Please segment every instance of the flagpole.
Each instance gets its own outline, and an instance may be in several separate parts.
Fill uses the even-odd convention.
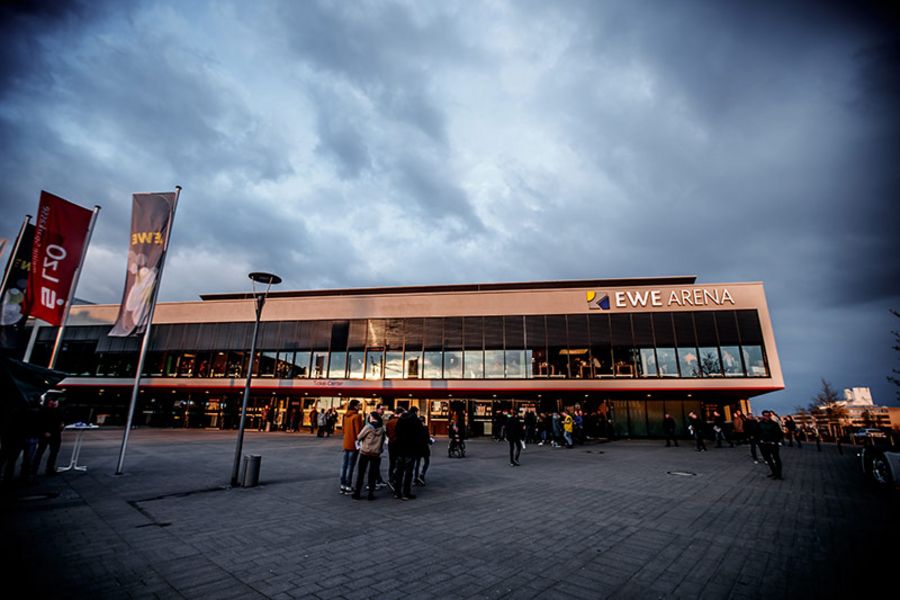
[[[84,242],[78,265],[73,275],[73,278],[66,301],[63,313],[63,319],[57,333],[57,337],[53,348],[48,366],[52,370],[55,366],[62,343],[64,331],[67,323],[71,306],[71,302],[75,295],[75,293],[94,228],[98,214],[101,209],[100,205],[95,205],[93,211]]]
[[[27,227],[33,215],[26,215],[23,223],[17,236],[16,241],[11,250],[10,257],[3,275],[2,284],[0,284],[0,294],[5,292],[8,279],[13,267],[13,263],[18,253],[22,238]],[[2,298],[0,298],[0,303],[2,303]]]
[[[133,418],[136,407],[144,361],[149,344],[153,318],[157,301],[158,292],[161,286],[163,271],[168,249],[169,242],[174,225],[174,220],[182,186],[175,186],[175,198],[165,240],[156,283],[152,294],[138,360],[129,408],[115,474],[123,475],[124,459]]]

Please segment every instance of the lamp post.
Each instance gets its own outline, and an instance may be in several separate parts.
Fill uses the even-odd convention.
[[[247,406],[250,392],[252,373],[259,327],[262,312],[266,297],[272,285],[280,284],[282,280],[279,276],[270,273],[260,272],[253,272],[248,275],[252,282],[256,314],[248,367],[243,396],[238,435],[236,445],[231,480],[231,486],[235,488],[238,484],[238,474],[242,451]],[[257,284],[265,285],[265,291],[257,291]]]

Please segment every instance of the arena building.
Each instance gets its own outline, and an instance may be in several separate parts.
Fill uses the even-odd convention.
[[[290,429],[307,425],[311,408],[342,410],[348,399],[359,398],[365,405],[418,406],[436,435],[445,431],[451,415],[464,419],[471,435],[491,434],[494,414],[512,408],[547,412],[570,406],[598,418],[595,435],[659,436],[664,412],[681,421],[691,409],[710,416],[712,409],[721,409],[729,420],[734,409],[748,410],[751,397],[783,388],[783,379],[762,283],[697,284],[694,276],[271,292],[264,308],[255,359],[248,357],[255,316],[251,293],[202,295],[200,301],[164,303],[157,305],[135,421],[136,425],[235,428],[248,367],[253,364],[250,427]],[[117,305],[73,306],[57,366],[71,375],[63,382],[70,408],[104,424],[124,422],[141,339],[106,337],[119,309]],[[36,332],[30,360],[46,365],[57,330],[46,326]]]

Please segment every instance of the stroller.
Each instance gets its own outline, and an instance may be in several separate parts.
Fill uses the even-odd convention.
[[[454,457],[463,458],[465,457],[465,443],[463,434],[461,428],[454,423],[450,428],[449,433],[448,456],[450,458]]]

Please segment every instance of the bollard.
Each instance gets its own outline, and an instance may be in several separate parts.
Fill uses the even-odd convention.
[[[259,481],[261,462],[261,455],[246,455],[244,458],[242,467],[243,475],[241,479],[243,487],[254,487],[258,485]]]

